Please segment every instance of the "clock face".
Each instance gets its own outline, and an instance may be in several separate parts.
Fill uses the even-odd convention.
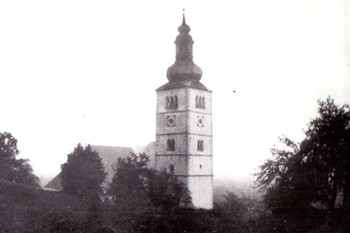
[[[204,127],[204,116],[199,116],[198,114],[197,119],[197,126],[200,127]]]
[[[170,127],[175,127],[176,117],[175,115],[170,115],[168,116],[167,117],[167,126]]]

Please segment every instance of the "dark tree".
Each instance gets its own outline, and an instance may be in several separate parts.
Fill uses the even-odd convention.
[[[245,221],[245,215],[247,215],[248,210],[247,205],[242,202],[235,193],[227,192],[224,196],[224,202],[214,205],[214,211],[216,214],[216,218],[217,222],[216,225],[218,232],[252,232],[247,230],[247,224]]]
[[[161,172],[148,168],[147,166],[149,159],[146,154],[143,153],[138,155],[133,154],[125,159],[119,159],[115,167],[115,174],[112,180],[109,190],[110,195],[112,195],[116,204],[121,205],[129,202],[139,206],[152,204],[154,207],[165,208],[174,208],[187,205],[190,203],[190,197],[187,189],[183,183],[176,178],[173,174],[169,174],[165,172]]]
[[[150,204],[147,194],[147,190],[146,186],[147,178],[149,171],[147,168],[147,164],[150,159],[144,154],[133,154],[125,159],[119,158],[115,166],[115,173],[112,179],[108,193],[113,197],[114,204],[118,211],[124,215],[134,215],[142,212],[148,208]]]
[[[150,200],[153,205],[159,208],[164,211],[171,212],[180,207],[186,207],[186,208],[191,206],[191,198],[188,190],[184,183],[179,180],[175,175],[171,173],[167,173],[164,171],[160,172],[152,170],[149,174],[147,187],[148,191],[148,195]]]
[[[90,145],[86,146],[85,148],[79,143],[72,153],[68,154],[67,162],[61,165],[61,175],[63,191],[70,194],[76,195],[84,199],[89,200],[98,198],[98,196],[102,191],[101,184],[104,182],[106,175],[104,168],[102,164],[101,159],[96,151],[93,151]]]
[[[39,180],[33,173],[32,167],[28,163],[29,160],[23,159],[16,159],[16,157],[19,153],[17,146],[17,140],[9,133],[5,132],[0,134],[0,178],[7,181],[26,185],[32,187],[39,187]]]
[[[260,171],[257,175],[257,186],[267,191],[265,197],[265,202],[267,206],[274,210],[287,209],[301,209],[310,207],[311,204],[320,204],[330,209],[335,207],[336,197],[339,192],[343,192],[344,198],[344,206],[349,208],[350,174],[350,166],[349,162],[350,150],[350,110],[349,105],[337,106],[329,96],[326,101],[318,101],[319,106],[318,110],[319,116],[314,119],[309,123],[308,128],[305,132],[305,139],[299,144],[295,143],[291,140],[285,137],[281,138],[281,142],[285,145],[285,149],[271,149],[273,157],[260,166]]]
[[[126,232],[133,228],[137,225],[138,219],[143,216],[147,216],[154,212],[147,194],[147,179],[148,173],[147,164],[149,160],[145,154],[132,154],[131,156],[124,159],[118,158],[118,160],[114,167],[115,171],[108,193],[112,198],[113,203],[111,206],[113,219],[119,232]]]
[[[190,198],[187,190],[183,184],[173,175],[151,169],[146,166],[149,160],[146,154],[143,153],[138,155],[134,154],[124,159],[119,159],[115,167],[115,174],[112,180],[108,193],[112,196],[114,205],[114,215],[118,223],[126,225],[128,229],[132,229],[137,232],[142,228],[149,224],[157,224],[156,219],[161,216],[166,217],[171,212],[173,213],[182,206],[190,202]]]

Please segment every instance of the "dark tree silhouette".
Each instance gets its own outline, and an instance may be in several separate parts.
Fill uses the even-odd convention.
[[[159,208],[168,209],[189,205],[190,201],[190,197],[187,189],[184,184],[180,181],[172,174],[166,173],[165,171],[161,172],[148,168],[147,165],[149,159],[146,154],[143,153],[138,155],[133,154],[125,159],[119,159],[115,167],[115,174],[109,189],[109,194],[113,196],[114,201],[120,205],[124,205],[129,202],[128,207],[132,203],[137,206],[147,205],[151,204],[155,207]]]
[[[119,159],[115,167],[115,174],[113,178],[108,192],[112,197],[114,205],[114,214],[116,221],[122,224],[126,223],[128,229],[138,229],[146,224],[144,219],[147,223],[149,219],[155,220],[156,216],[165,216],[170,213],[189,203],[190,199],[187,189],[174,175],[154,170],[147,167],[149,159],[146,154],[143,153],[138,155],[134,154],[124,159]]]
[[[217,203],[214,207],[214,211],[218,216],[216,217],[217,221],[216,225],[218,232],[233,232],[237,233],[244,232],[252,232],[247,229],[248,227],[247,221],[248,221],[246,216],[248,212],[248,205],[238,198],[237,195],[231,192],[227,192],[223,197],[224,199],[222,203]]]
[[[191,207],[191,198],[189,194],[189,191],[183,182],[180,181],[174,174],[163,171],[160,172],[153,170],[148,175],[147,191],[148,189],[148,196],[152,204],[157,207],[164,211],[171,212],[180,207]]]
[[[61,175],[63,191],[70,194],[76,195],[80,197],[89,201],[92,199],[96,199],[101,194],[102,190],[101,185],[105,180],[106,174],[100,158],[97,152],[92,150],[91,146],[87,145],[85,148],[79,143],[72,153],[68,154],[67,162],[61,165]]]
[[[28,162],[30,160],[22,159],[16,159],[16,157],[19,153],[19,150],[17,148],[17,141],[9,132],[0,133],[0,179],[7,181],[26,185],[32,187],[40,187],[39,183],[39,179],[33,173],[32,168]]]
[[[140,154],[138,157],[136,154],[132,154],[131,157],[124,159],[119,158],[115,166],[115,173],[112,179],[108,193],[112,196],[115,206],[120,213],[125,216],[130,215],[134,215],[142,212],[147,210],[150,204],[149,200],[147,196],[146,181],[148,173],[147,164],[149,160],[145,154]]]
[[[289,209],[300,209],[307,208],[312,204],[319,203],[332,210],[335,207],[336,197],[339,192],[343,192],[344,199],[343,203],[345,208],[349,208],[350,174],[350,166],[349,162],[350,150],[350,109],[348,105],[339,106],[335,105],[334,100],[329,97],[324,101],[318,100],[319,107],[318,110],[319,116],[314,119],[309,123],[308,128],[305,132],[305,138],[299,145],[286,137],[280,138],[281,142],[285,145],[285,149],[271,149],[273,157],[260,166],[260,171],[257,175],[257,186],[263,189],[267,190],[265,197],[265,202],[267,206],[274,210]]]

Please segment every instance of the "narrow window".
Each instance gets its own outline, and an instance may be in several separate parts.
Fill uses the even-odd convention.
[[[173,108],[174,106],[174,99],[172,95],[170,98],[170,108]]]
[[[174,107],[174,108],[178,108],[178,98],[175,94]]]
[[[174,166],[171,164],[169,167],[170,173],[174,173]]]
[[[168,140],[170,139],[167,140],[166,151],[175,151],[175,140],[171,139],[173,140]]]
[[[202,108],[205,109],[205,99],[206,98],[202,97]]]
[[[166,98],[166,108],[169,108],[170,106],[170,101],[168,95]]]
[[[202,165],[200,164],[199,168],[200,166],[200,169],[202,169]]]
[[[196,108],[199,108],[199,99],[197,95],[196,98]]]
[[[169,139],[167,140],[166,151],[170,151],[171,149],[171,141]]]
[[[197,150],[199,151],[203,151],[204,147],[204,143],[203,140],[198,140],[197,143]]]
[[[171,151],[175,151],[175,140],[171,140]]]

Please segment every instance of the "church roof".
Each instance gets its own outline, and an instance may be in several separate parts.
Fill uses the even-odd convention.
[[[182,24],[178,28],[179,34],[176,38],[175,42],[176,46],[176,59],[174,64],[168,68],[167,73],[167,79],[170,81],[156,90],[158,91],[185,87],[189,87],[204,90],[208,90],[200,81],[202,76],[202,72],[201,68],[196,65],[193,61],[193,41],[191,36],[189,33],[191,29],[186,23],[184,14]]]
[[[133,152],[132,148],[128,147],[105,146],[103,146],[93,145],[92,148],[94,150],[98,153],[101,158],[102,162],[103,165],[107,174],[105,182],[110,183],[114,174],[113,165],[117,163],[118,158],[125,158],[131,155]]]
[[[96,151],[101,158],[104,167],[107,174],[105,181],[102,186],[104,187],[108,187],[108,185],[112,180],[113,175],[114,177],[114,166],[117,162],[118,158],[125,158],[129,156],[133,153],[145,153],[150,157],[149,167],[154,168],[155,166],[155,142],[150,142],[147,146],[143,147],[138,147],[134,148],[128,147],[106,146],[95,145],[91,145],[92,150]],[[46,189],[62,190],[61,180],[60,173],[54,177],[45,187]]]

